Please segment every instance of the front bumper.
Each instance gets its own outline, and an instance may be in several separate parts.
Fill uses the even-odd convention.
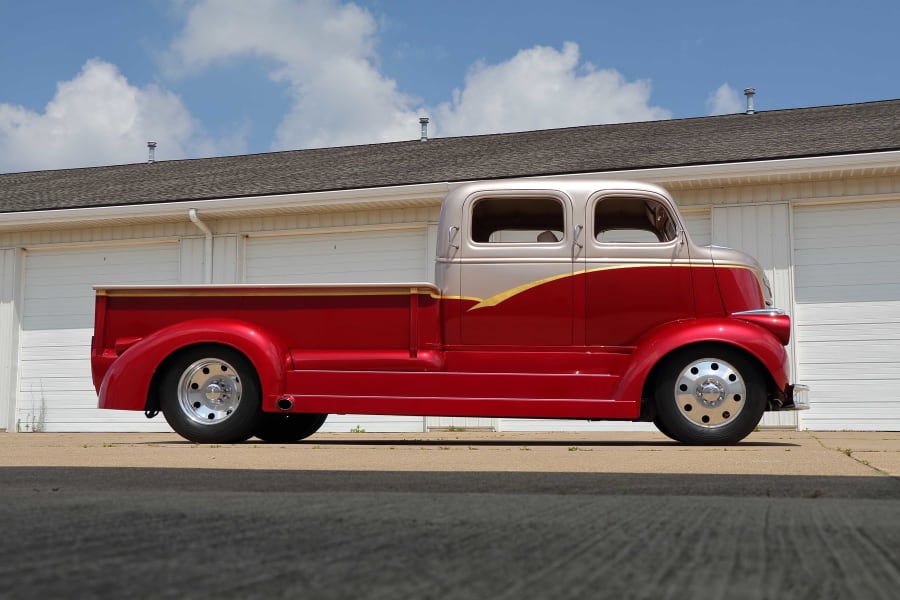
[[[806,410],[810,408],[809,403],[809,387],[801,384],[795,384],[787,386],[786,395],[786,402],[776,410],[783,410],[781,411],[796,410]]]

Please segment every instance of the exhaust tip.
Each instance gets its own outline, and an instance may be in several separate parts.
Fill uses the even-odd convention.
[[[292,409],[294,404],[293,400],[286,397],[284,397],[277,400],[276,404],[279,409],[283,411],[288,411]]]

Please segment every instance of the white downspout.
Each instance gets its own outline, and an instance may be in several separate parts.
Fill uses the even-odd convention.
[[[208,284],[212,283],[212,268],[213,246],[213,234],[206,224],[199,219],[196,209],[191,208],[188,213],[190,220],[203,232],[205,237],[204,244],[204,283]]]

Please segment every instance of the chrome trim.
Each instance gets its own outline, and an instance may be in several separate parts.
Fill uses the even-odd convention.
[[[810,408],[809,399],[809,387],[806,385],[800,384],[796,384],[790,387],[790,393],[789,398],[792,402],[787,408],[790,410],[807,410]]]
[[[786,314],[784,310],[775,308],[765,308],[763,309],[756,309],[731,313],[731,316],[757,316],[755,315],[764,316],[781,316]]]
[[[674,393],[678,409],[682,416],[694,425],[704,429],[715,429],[734,421],[744,408],[747,395],[747,387],[742,375],[735,367],[723,360],[715,358],[702,358],[693,361],[683,368],[675,380]]]

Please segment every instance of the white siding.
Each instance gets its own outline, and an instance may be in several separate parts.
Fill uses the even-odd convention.
[[[96,408],[96,394],[91,381],[90,358],[90,342],[93,330],[94,296],[92,284],[179,284],[179,245],[174,243],[72,247],[26,251],[17,413],[22,430],[65,431],[169,431],[167,425],[160,418],[149,422],[142,414],[129,411],[102,411]]]
[[[711,244],[711,216],[709,211],[703,212],[690,212],[682,215],[685,221],[685,225],[688,231],[689,236],[694,243],[703,246]]]
[[[423,281],[428,279],[425,256],[434,252],[428,245],[425,224],[411,228],[377,229],[246,238],[244,277],[245,283],[318,283]],[[423,416],[330,415],[321,431],[348,431],[359,428],[372,432],[424,431],[425,421]]]
[[[18,331],[19,327],[17,310],[18,284],[18,252],[14,249],[0,249],[0,430],[15,430],[14,393],[18,361]]]
[[[796,332],[798,343],[798,380],[811,386],[811,409],[801,414],[801,427],[809,429],[900,430],[900,399],[896,391],[900,385],[900,239],[900,202],[834,205],[798,208],[795,213]]]

